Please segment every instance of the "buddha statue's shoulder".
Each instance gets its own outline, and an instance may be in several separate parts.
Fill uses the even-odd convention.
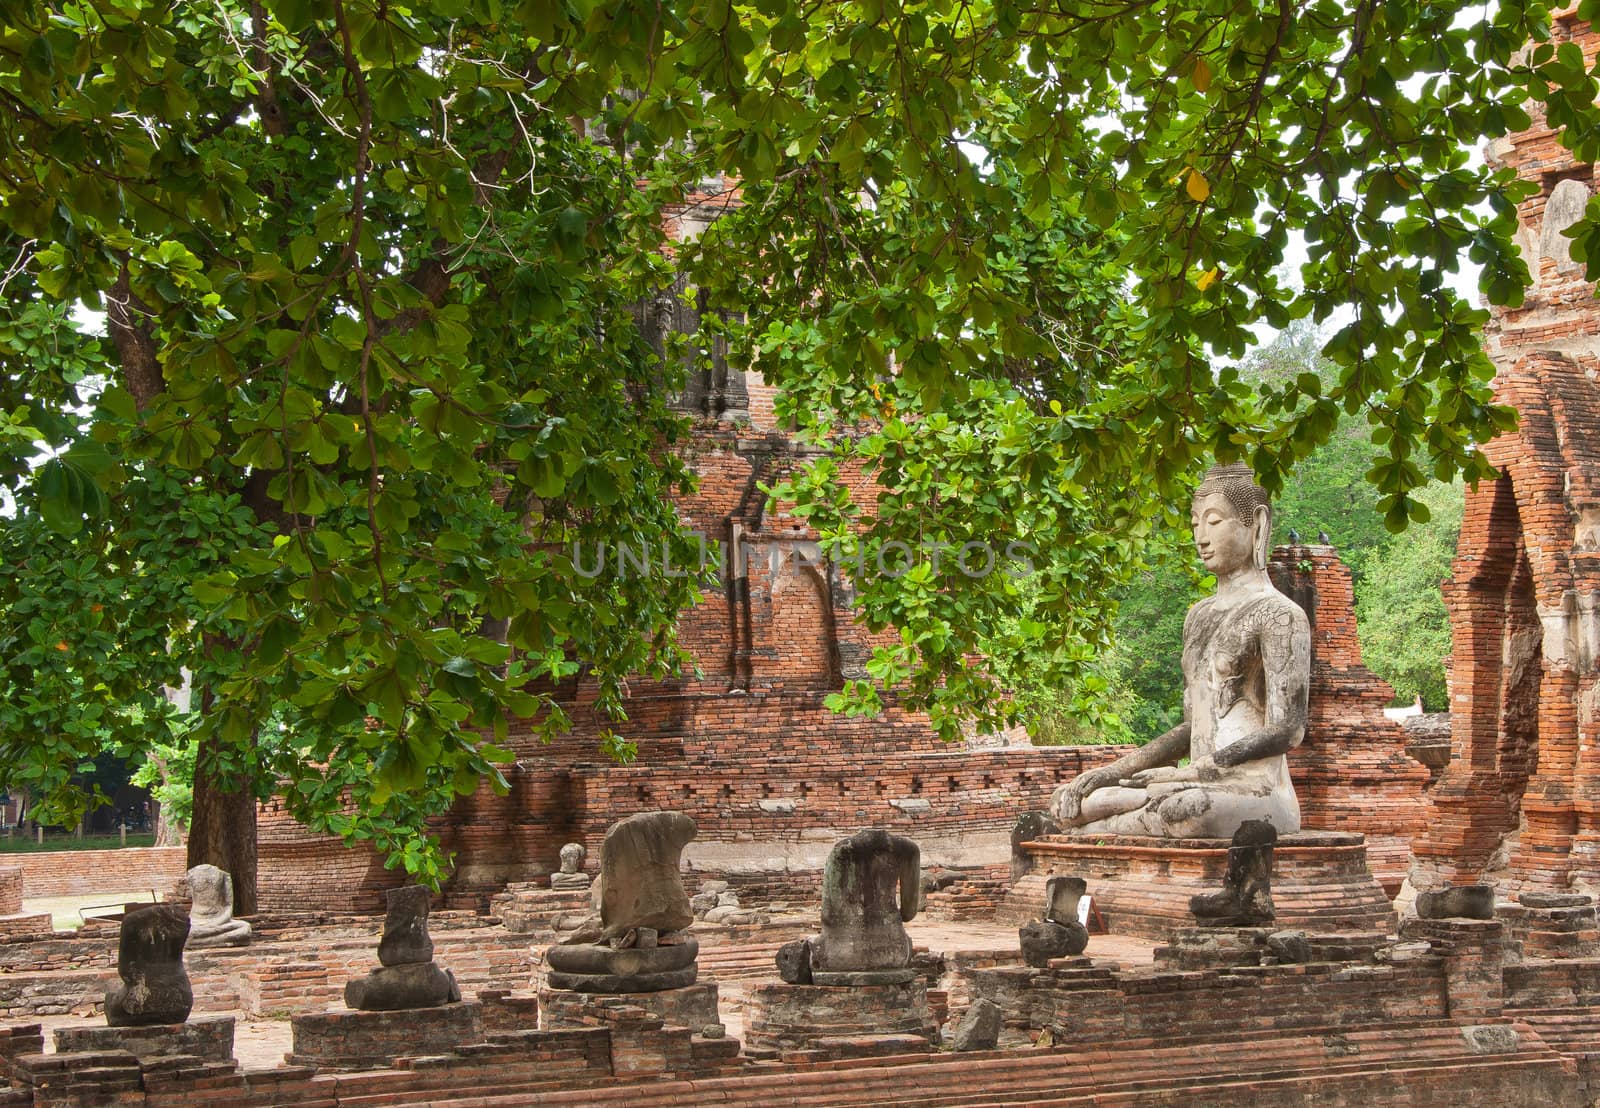
[[[1298,603],[1274,588],[1267,588],[1257,595],[1235,606],[1235,621],[1251,625],[1254,629],[1266,632],[1275,630],[1291,634],[1309,634],[1309,621],[1304,611]]]

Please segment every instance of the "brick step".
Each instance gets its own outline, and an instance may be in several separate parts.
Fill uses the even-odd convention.
[[[1600,1011],[1586,1008],[1555,1008],[1551,1009],[1519,1009],[1507,1014],[1523,1020],[1536,1031],[1543,1040],[1562,1053],[1570,1055],[1600,1054]]]
[[[1463,1102],[1463,1090],[1470,1090],[1473,1102],[1506,1105],[1541,1105],[1557,1102],[1557,1097],[1573,1095],[1574,1083],[1558,1061],[1501,1063],[1480,1060],[1460,1065],[1429,1064],[1334,1075],[1314,1074],[1267,1080],[1208,1080],[1191,1084],[1176,1084],[1153,1091],[1130,1092],[1098,1089],[1069,1095],[977,1100],[969,1108],[1219,1108],[1317,1108],[1329,1104],[1353,1104],[1407,1108],[1423,1105],[1453,1108]]]
[[[743,1074],[701,1080],[654,1082],[648,1091],[652,1108],[688,1108],[704,1104],[760,1106],[779,1103],[813,1108],[870,1103],[972,1108],[990,1104],[1104,1104],[1113,1096],[1128,1104],[1202,1096],[1206,1102],[1228,1103],[1215,1095],[1221,1086],[1271,1086],[1281,1096],[1298,1087],[1383,1085],[1403,1073],[1429,1074],[1452,1069],[1470,1075],[1496,1069],[1512,1075],[1530,1067],[1557,1083],[1567,1075],[1567,1062],[1524,1026],[1520,1051],[1492,1057],[1473,1054],[1458,1025],[1438,1023],[1360,1032],[1327,1029],[1282,1036],[1190,1041],[1180,1044],[1131,1041],[1107,1052],[1072,1049],[993,1052],[935,1059],[923,1054],[795,1066],[755,1067]],[[637,1086],[557,1091],[541,1098],[543,1104],[624,1105],[638,1100]],[[434,1101],[441,1106],[492,1106],[516,1104],[517,1091],[481,1089],[471,1099]],[[1330,1057],[1326,1037],[1334,1035],[1356,1052]],[[997,1090],[1005,1090],[1004,1102],[993,1100]]]

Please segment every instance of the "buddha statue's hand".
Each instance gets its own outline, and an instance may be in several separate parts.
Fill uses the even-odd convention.
[[[1194,782],[1199,780],[1193,765],[1180,767],[1159,766],[1139,771],[1131,776],[1126,782],[1133,787],[1148,788],[1152,785],[1185,782]]]
[[[1082,774],[1055,790],[1053,801],[1056,818],[1065,821],[1076,820],[1080,814],[1083,799],[1095,790],[1117,784],[1121,774],[1110,767],[1102,767]]]

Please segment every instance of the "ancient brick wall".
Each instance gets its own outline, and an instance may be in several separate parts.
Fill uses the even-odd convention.
[[[165,895],[186,872],[186,850],[180,847],[130,848],[84,851],[60,851],[7,855],[5,864],[22,869],[24,883],[28,897],[48,897],[155,891]]]
[[[1482,447],[1502,476],[1469,492],[1457,556],[1444,592],[1452,623],[1452,760],[1430,793],[1431,825],[1415,844],[1415,885],[1492,880],[1505,892],[1590,885],[1600,878],[1600,781],[1591,757],[1600,716],[1595,667],[1600,637],[1600,392],[1591,376],[1600,365],[1600,305],[1560,232],[1580,217],[1595,187],[1594,166],[1575,164],[1532,103],[1533,127],[1490,146],[1489,160],[1538,185],[1538,193],[1520,207],[1519,243],[1536,281],[1520,308],[1497,311],[1487,331],[1487,348],[1499,367],[1496,395],[1521,413],[1519,428]],[[1553,42],[1576,41],[1592,63],[1600,38],[1569,9],[1556,15]]]
[[[1445,592],[1454,641],[1452,680],[1452,762],[1429,795],[1437,818],[1416,845],[1416,884],[1496,878],[1505,891],[1530,888],[1558,890],[1600,878],[1595,768],[1579,757],[1580,746],[1593,746],[1597,722],[1596,653],[1600,643],[1600,541],[1588,519],[1600,508],[1600,391],[1578,362],[1559,354],[1527,353],[1497,378],[1497,395],[1520,410],[1520,428],[1482,448],[1503,476],[1469,492],[1458,553]]]
[[[1290,772],[1302,810],[1302,826],[1307,829],[1365,833],[1369,866],[1391,897],[1397,892],[1407,873],[1411,840],[1423,830],[1427,811],[1423,796],[1429,777],[1427,770],[1405,753],[1406,733],[1400,725],[1386,718],[1381,710],[1393,700],[1393,689],[1364,666],[1357,634],[1351,575],[1333,547],[1324,545],[1288,545],[1274,550],[1268,569],[1277,588],[1298,602],[1307,614],[1312,636],[1312,668],[1307,734],[1301,745],[1289,754]]]
[[[24,889],[24,874],[21,866],[0,866],[0,916],[13,915],[21,912],[21,906]]]

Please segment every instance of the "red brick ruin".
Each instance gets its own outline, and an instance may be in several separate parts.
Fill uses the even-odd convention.
[[[1498,366],[1497,397],[1520,410],[1519,428],[1482,447],[1502,476],[1468,492],[1459,549],[1444,593],[1452,624],[1452,760],[1430,795],[1429,831],[1416,842],[1412,882],[1418,886],[1490,880],[1506,895],[1524,891],[1593,891],[1600,880],[1600,780],[1594,755],[1600,711],[1596,666],[1600,637],[1600,395],[1593,376],[1600,367],[1600,304],[1561,233],[1581,216],[1595,188],[1594,166],[1577,164],[1537,116],[1532,129],[1492,145],[1488,157],[1540,187],[1520,208],[1519,243],[1535,280],[1521,308],[1497,311],[1488,333],[1488,349]],[[1557,16],[1552,42],[1576,41],[1592,65],[1600,39],[1570,11]]]

